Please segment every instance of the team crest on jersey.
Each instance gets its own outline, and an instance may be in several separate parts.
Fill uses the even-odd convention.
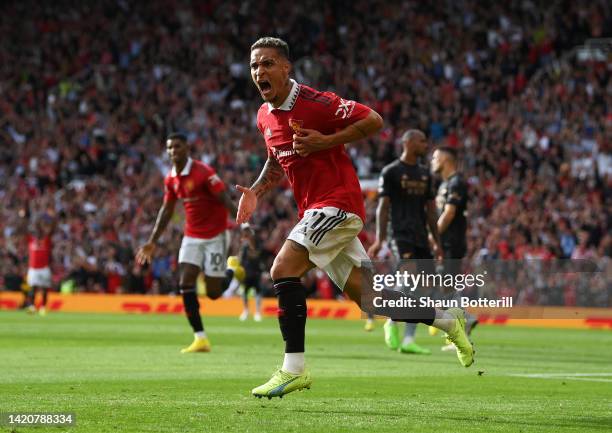
[[[296,133],[298,130],[303,128],[303,120],[293,119],[289,119],[289,125]]]
[[[268,127],[266,127],[265,132],[265,136],[269,138],[270,137],[272,137],[272,132],[270,128]]]

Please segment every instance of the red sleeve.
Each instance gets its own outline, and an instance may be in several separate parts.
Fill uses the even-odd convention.
[[[216,173],[212,167],[206,167],[206,171],[205,176],[206,180],[206,184],[209,190],[216,195],[225,190],[225,184]]]
[[[328,106],[326,115],[329,120],[329,124],[331,128],[337,131],[343,129],[352,124],[367,117],[371,109],[368,107],[352,100],[346,100],[331,92],[324,92],[325,95],[331,98],[332,102]]]
[[[170,179],[170,177],[166,177],[164,180],[164,202],[172,201],[176,201],[177,197],[175,192],[172,187]]]

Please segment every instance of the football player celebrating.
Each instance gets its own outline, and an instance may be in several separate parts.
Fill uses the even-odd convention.
[[[189,157],[189,148],[185,135],[178,133],[168,135],[166,142],[166,150],[172,162],[172,168],[164,180],[165,191],[163,203],[159,211],[153,231],[147,242],[139,248],[136,257],[139,264],[150,263],[154,254],[158,240],[171,219],[177,200],[182,198],[186,219],[184,234],[178,257],[179,267],[179,286],[187,318],[194,332],[194,340],[191,345],[181,351],[182,353],[205,352],[210,351],[210,343],[204,330],[199,310],[199,303],[196,290],[196,280],[201,270],[204,274],[207,294],[210,299],[218,299],[228,287],[234,275],[241,281],[244,271],[237,267],[226,269],[227,255],[230,239],[227,228],[228,212],[235,218],[236,207],[227,194],[225,186],[212,167]]]
[[[305,290],[299,278],[315,266],[325,271],[334,283],[351,299],[362,306],[361,292],[371,288],[372,274],[361,262],[369,260],[365,250],[357,237],[364,224],[365,212],[360,184],[344,144],[371,136],[383,127],[383,120],[375,111],[352,100],[346,100],[330,92],[320,92],[290,79],[291,66],[288,45],[279,38],[264,37],[251,46],[250,67],[252,78],[264,101],[257,114],[257,125],[266,142],[268,158],[259,177],[251,187],[236,186],[242,194],[238,208],[237,224],[247,222],[256,208],[258,199],[286,175],[292,188],[301,219],[291,232],[276,257],[270,271],[279,305],[278,319],[285,346],[284,363],[268,382],[251,390],[256,397],[281,397],[289,392],[310,387],[312,378],[305,368],[304,351],[305,327],[307,311]],[[442,311],[431,308],[417,307],[410,309],[416,320],[443,329],[456,346],[460,361],[468,367],[473,361],[473,349],[465,333],[465,319],[461,310]]]

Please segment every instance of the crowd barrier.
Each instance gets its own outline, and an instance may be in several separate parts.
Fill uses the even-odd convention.
[[[586,329],[591,328],[612,329],[612,308],[543,307],[532,306],[528,307],[518,306],[511,308],[472,308],[468,310],[477,316],[481,324],[503,326],[521,326]],[[156,295],[137,295],[67,294],[50,293],[47,308],[48,312],[109,313],[155,314],[183,314],[182,298],[178,296]],[[312,299],[308,301],[308,317],[321,319],[354,320],[362,318],[362,313],[354,303],[347,301],[325,300]],[[242,310],[242,301],[238,298],[224,298],[213,301],[206,298],[200,298],[202,312],[207,316],[238,316]],[[17,310],[22,303],[23,295],[17,292],[0,291],[0,310]],[[276,316],[277,310],[276,298],[263,299],[263,316]]]

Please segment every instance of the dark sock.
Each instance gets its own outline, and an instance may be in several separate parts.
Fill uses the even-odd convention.
[[[279,308],[278,313],[278,319],[282,335],[285,342],[285,353],[299,353],[304,352],[305,340],[305,327],[307,314],[305,288],[303,286],[300,279],[296,277],[281,278],[273,282],[278,301]]]
[[[43,288],[42,291],[42,307],[46,307],[47,303],[48,294],[48,290],[47,288]]]
[[[405,307],[402,312],[395,317],[389,317],[394,321],[410,323],[423,323],[427,325],[432,325],[435,319],[435,308],[431,307],[422,307],[417,305],[413,307]],[[397,300],[407,296],[398,291],[388,289],[384,289],[380,292],[383,299],[392,300]]]
[[[181,288],[185,313],[190,324],[194,332],[200,332],[204,329],[199,311],[199,307],[200,307],[196,291],[194,287],[185,287]]]
[[[35,291],[33,288],[29,290],[26,295],[26,299],[25,303],[26,307],[32,305],[34,305],[35,297]]]

